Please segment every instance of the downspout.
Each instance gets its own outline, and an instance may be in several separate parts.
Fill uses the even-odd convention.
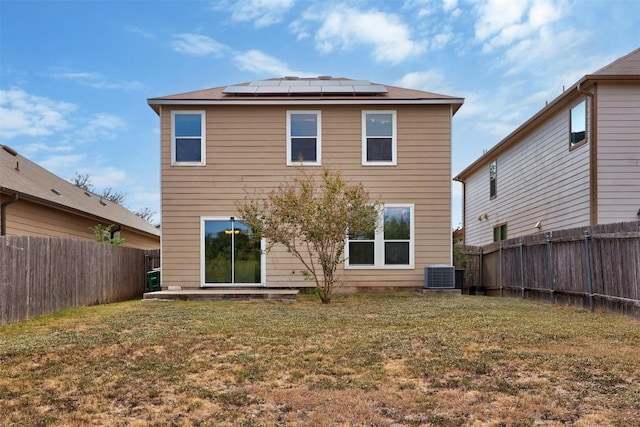
[[[18,201],[19,197],[17,193],[14,193],[13,198],[4,202],[0,205],[0,236],[5,236],[6,234],[6,210],[7,206],[14,203]]]
[[[598,222],[598,201],[597,168],[597,123],[596,125],[597,109],[596,102],[594,93],[588,91],[582,88],[583,83],[582,81],[577,84],[577,90],[590,98],[589,111],[589,175],[589,182],[590,202],[589,206],[590,212],[590,225],[596,225]],[[594,91],[597,91],[596,84],[594,83]]]

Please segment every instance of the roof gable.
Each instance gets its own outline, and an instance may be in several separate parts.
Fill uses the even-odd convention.
[[[14,151],[8,147],[0,145],[0,190],[4,193],[17,194],[21,197],[91,216],[108,224],[119,224],[155,236],[160,236],[159,232],[155,227],[122,206],[108,200],[104,200],[100,196],[82,189],[50,172]]]

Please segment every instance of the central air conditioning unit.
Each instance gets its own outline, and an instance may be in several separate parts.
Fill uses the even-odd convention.
[[[425,268],[425,276],[424,289],[455,289],[455,267],[446,265],[433,265]]]

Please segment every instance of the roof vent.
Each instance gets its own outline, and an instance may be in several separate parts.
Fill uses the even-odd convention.
[[[89,191],[84,191],[84,194],[89,197],[92,197],[91,193],[87,192]]]
[[[57,195],[60,196],[61,196],[61,192],[58,190],[54,188],[52,188],[51,191],[52,192]]]
[[[299,80],[299,77],[297,76],[286,76],[285,75],[284,80]]]
[[[331,80],[332,78],[332,76],[328,75],[323,75],[316,77],[320,80]]]
[[[2,147],[5,151],[14,156],[17,156],[18,153],[12,148],[6,145],[2,145]]]
[[[104,202],[102,198],[101,198],[99,202],[102,206],[106,206],[107,204],[108,203]]]

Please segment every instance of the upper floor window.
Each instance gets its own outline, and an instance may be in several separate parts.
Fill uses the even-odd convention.
[[[396,116],[396,111],[363,111],[362,116],[362,165],[397,165]]]
[[[573,147],[585,141],[586,139],[586,101],[584,100],[570,110],[570,147]]]
[[[287,111],[287,165],[321,165],[321,113],[318,111]]]
[[[507,238],[507,224],[500,224],[502,225],[495,226],[493,229],[493,241],[495,242],[508,239]]]
[[[489,177],[490,181],[490,198],[492,199],[496,197],[497,195],[497,161],[494,160],[494,161],[490,163]]]
[[[355,236],[348,236],[346,248],[346,266],[352,268],[412,268],[414,264],[414,205],[385,204],[380,211],[380,219],[381,225],[378,230],[374,230]]]
[[[205,111],[172,111],[171,116],[172,120],[171,161],[171,165],[205,165],[205,149],[206,145],[205,136]]]

